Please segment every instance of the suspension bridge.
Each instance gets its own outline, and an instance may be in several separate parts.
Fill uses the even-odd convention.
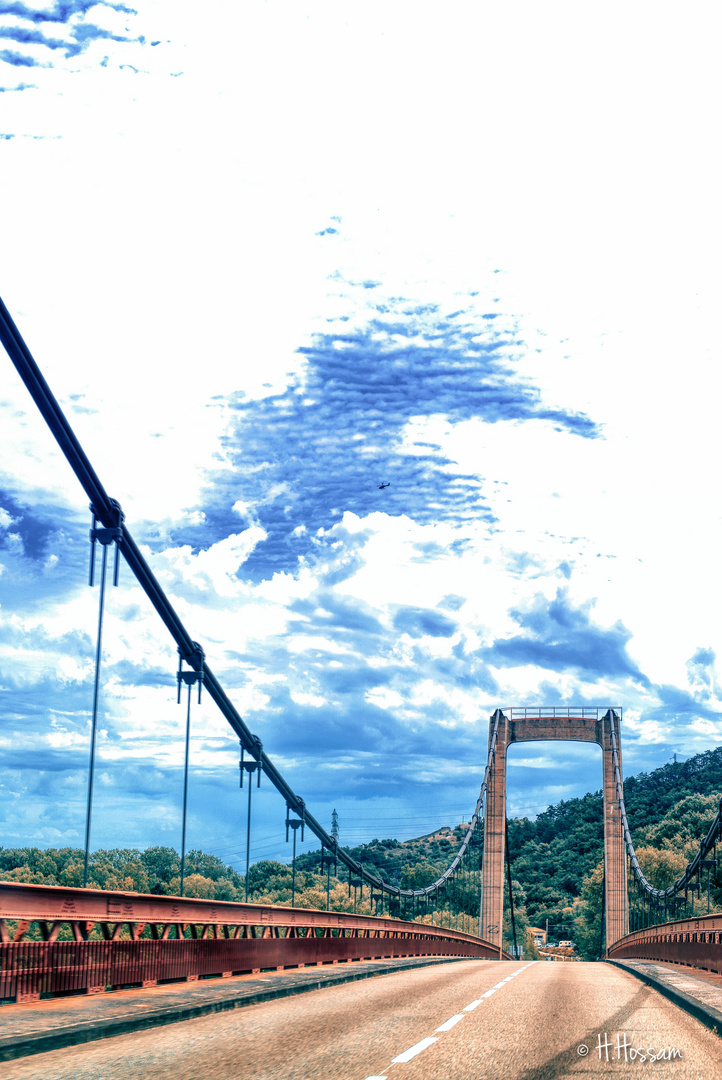
[[[497,708],[490,719],[487,756],[477,801],[458,847],[440,877],[422,888],[403,888],[368,869],[327,832],[312,813],[309,800],[296,793],[244,721],[213,672],[201,644],[194,641],[133,538],[119,502],[108,495],[4,304],[0,301],[0,340],[91,504],[90,584],[100,578],[86,818],[84,888],[63,888],[0,882],[0,999],[20,1004],[69,993],[94,994],[117,987],[147,988],[179,980],[193,982],[207,977],[234,978],[312,967],[320,968],[374,961],[444,958],[514,970],[455,1015],[455,1025],[529,967],[503,949],[506,852],[506,763],[508,746],[520,741],[559,740],[596,743],[602,750],[604,834],[603,914],[599,959],[673,963],[722,974],[722,914],[710,910],[709,875],[717,870],[716,846],[722,835],[722,815],[719,809],[694,857],[677,880],[662,890],[648,882],[636,855],[624,801],[621,708]],[[177,694],[187,700],[180,895],[172,897],[89,889],[88,882],[99,695],[102,678],[102,637],[105,594],[111,548],[115,582],[121,557],[146,595],[178,650]],[[189,737],[192,702],[207,693],[239,741],[240,786],[247,786],[246,903],[231,903],[184,896]],[[293,841],[294,886],[290,908],[250,903],[247,890],[252,821],[252,792],[263,779],[274,787],[285,807],[285,837]],[[307,831],[317,838],[327,879],[327,910],[311,910],[295,907],[296,839]],[[330,911],[331,871],[347,879],[349,895],[367,892],[373,915]]]

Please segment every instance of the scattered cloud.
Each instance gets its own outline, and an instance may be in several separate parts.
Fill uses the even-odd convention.
[[[38,8],[22,3],[4,3],[0,14],[0,43],[4,41],[21,48],[0,48],[0,60],[12,67],[25,67],[37,69],[76,70],[67,63],[87,54],[95,42],[105,46],[107,52],[93,57],[91,66],[97,69],[108,67],[107,46],[146,46],[146,37],[141,33],[133,34],[128,24],[137,20],[139,13],[135,8],[102,0],[82,1],[56,0],[51,3]],[[19,87],[2,87],[6,90],[30,88],[23,84]],[[92,10],[94,21],[89,21],[87,16]]]
[[[484,654],[492,663],[499,666],[530,664],[545,669],[561,673],[570,669],[578,671],[593,679],[605,677],[629,677],[642,685],[648,685],[649,681],[630,658],[626,647],[632,635],[620,621],[608,630],[594,625],[589,616],[594,602],[589,602],[580,609],[572,605],[565,590],[558,589],[553,600],[549,601],[545,596],[540,594],[524,610],[514,609],[509,613],[525,633],[510,638],[497,640]]]
[[[298,349],[305,362],[301,375],[284,392],[249,401],[240,392],[229,401],[237,417],[225,439],[225,453],[232,470],[215,475],[205,511],[207,535],[226,530],[228,517],[226,489],[232,486],[236,507],[255,507],[246,520],[258,522],[268,536],[249,559],[249,568],[260,577],[291,568],[318,543],[319,530],[329,529],[344,510],[363,515],[376,510],[389,515],[405,514],[416,521],[494,521],[486,493],[486,477],[465,471],[450,457],[414,437],[414,420],[435,415],[451,426],[474,419],[491,425],[503,421],[537,421],[586,439],[599,436],[596,424],[583,414],[548,408],[533,387],[514,377],[514,356],[523,347],[512,324],[492,331],[469,310],[444,314],[438,306],[391,299],[377,302],[367,323],[316,336],[312,345]]]
[[[40,67],[49,66],[48,64],[44,64],[32,57],[13,50],[5,49],[0,49],[0,60],[12,66],[19,67]]]
[[[113,3],[108,0],[53,0],[40,7],[34,7],[16,0],[5,0],[2,13],[6,15],[14,15],[37,24],[49,23],[58,24],[67,24],[76,15],[84,16],[93,7],[105,8],[128,15],[137,15],[136,9],[121,3]]]

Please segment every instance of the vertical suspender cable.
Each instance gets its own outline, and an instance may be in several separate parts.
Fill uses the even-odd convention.
[[[102,653],[102,631],[107,563],[107,545],[102,544],[102,553],[98,625],[96,648],[93,700],[92,711],[90,756],[88,786],[85,837],[84,868],[83,887],[87,888],[91,823],[94,779],[97,722],[100,672]],[[91,540],[93,547],[95,541]]]
[[[180,897],[184,896],[185,863],[186,847],[187,804],[188,790],[189,757],[191,712],[191,684],[189,683],[187,689],[187,710],[185,740],[184,775],[182,822],[181,859],[180,876]]]
[[[517,941],[515,923],[515,918],[513,896],[510,862],[508,834],[508,820],[505,814],[505,839],[506,857],[507,875],[510,904],[510,911],[512,932],[514,948],[514,956],[517,960]]]

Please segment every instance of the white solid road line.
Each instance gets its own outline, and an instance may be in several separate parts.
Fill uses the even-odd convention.
[[[409,1061],[418,1054],[439,1040],[435,1037],[427,1037],[396,1057],[392,1059],[392,1063],[405,1063]]]
[[[444,1032],[448,1031],[460,1021],[464,1019],[463,1013],[460,1013],[453,1016],[442,1025],[435,1029],[438,1032]]]

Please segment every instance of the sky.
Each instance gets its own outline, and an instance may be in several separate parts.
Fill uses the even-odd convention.
[[[719,446],[720,163],[715,137],[720,84],[713,5],[525,3],[296,2],[0,0],[0,185],[4,206],[0,293],[109,494],[120,501],[131,533],[247,725],[326,829],[337,809],[342,843],[416,836],[469,817],[479,792],[491,714],[497,706],[621,707],[625,776],[716,747],[722,734]],[[0,842],[5,846],[83,846],[98,595],[87,583],[89,509],[84,495],[12,366],[0,357]],[[106,602],[92,847],[179,846],[185,709],[175,703],[176,649],[125,565]],[[238,792],[238,744],[208,698],[193,706],[188,842],[242,868],[245,858],[245,792]],[[509,750],[508,813],[524,817],[602,786],[598,748],[558,742],[518,744]],[[252,858],[287,858],[283,803],[267,781],[254,793]]]

